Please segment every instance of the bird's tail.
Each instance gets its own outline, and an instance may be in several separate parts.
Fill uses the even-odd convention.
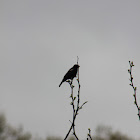
[[[62,81],[59,86],[60,87],[63,82],[64,81]]]

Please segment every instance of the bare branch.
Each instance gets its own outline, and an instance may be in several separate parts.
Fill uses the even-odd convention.
[[[65,140],[67,139],[72,129],[73,129],[73,134],[77,140],[79,140],[79,139],[76,133],[75,128],[75,121],[77,116],[80,109],[82,109],[83,105],[85,105],[87,102],[88,101],[84,102],[80,107],[80,87],[81,87],[79,79],[79,69],[78,67],[77,75],[78,79],[77,77],[78,87],[78,92],[77,97],[78,98],[74,97],[73,93],[73,89],[74,87],[72,83],[72,81],[68,80],[67,82],[69,83],[71,90],[71,96],[70,97],[72,101],[71,100],[71,104],[73,109],[73,119],[71,123],[71,126],[69,130],[64,139]],[[77,55],[77,57],[77,63],[78,65],[78,61],[79,59]],[[77,99],[77,104],[76,102]]]
[[[129,85],[133,88],[134,92],[133,97],[134,95],[134,103],[136,106],[138,110],[138,114],[137,114],[139,117],[139,121],[140,119],[140,107],[138,105],[137,101],[137,97],[136,90],[137,92],[137,87],[134,86],[133,82],[132,69],[133,65],[134,67],[133,61],[131,61],[133,62],[129,61],[130,69],[128,69],[128,73],[130,74],[130,78],[129,81],[130,79],[130,84]]]

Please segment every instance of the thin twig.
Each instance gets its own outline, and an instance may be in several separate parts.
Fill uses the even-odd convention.
[[[89,132],[87,136],[88,136],[87,138],[87,140],[88,140],[88,138],[89,136],[90,140],[92,140],[91,133],[90,127],[88,130]]]
[[[139,117],[139,121],[140,119],[140,107],[138,106],[137,99],[137,94],[136,93],[137,87],[134,86],[133,82],[132,69],[133,65],[134,67],[133,60],[131,63],[129,60],[130,69],[128,69],[128,73],[130,74],[130,79],[129,79],[131,83],[130,84],[131,88],[132,87],[134,91],[133,97],[134,95],[134,103],[136,106],[138,110],[138,114],[137,114]]]
[[[73,120],[70,128],[67,134],[64,139],[65,140],[66,140],[70,133],[73,128],[73,135],[77,138],[75,139],[79,140],[76,134],[75,129],[75,121],[77,114],[75,110],[75,106],[74,101],[76,98],[77,97],[73,97],[73,90],[74,86],[72,85],[72,81],[70,82],[71,81],[66,81],[70,84],[71,90],[71,94],[70,98],[72,99],[71,105],[73,106]],[[76,110],[77,110],[77,109],[76,108]]]

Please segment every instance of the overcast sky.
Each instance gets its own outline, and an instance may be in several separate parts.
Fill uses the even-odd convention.
[[[140,122],[137,115],[137,110],[134,104],[133,91],[129,84],[129,75],[127,71],[129,67],[128,61],[133,59],[135,66],[133,70],[134,83],[138,88],[137,94],[140,94],[140,36],[140,0],[62,0],[0,0],[0,111],[5,113],[9,123],[15,126],[22,124],[26,130],[43,137],[51,135],[65,136],[70,126],[69,120],[72,119],[72,108],[70,105],[70,89],[68,83],[63,83],[61,87],[58,87],[64,75],[77,61],[77,56],[79,56],[81,91],[81,103],[88,100],[88,102],[79,113],[76,122],[77,135],[81,139],[85,138],[89,127],[94,134],[97,125],[102,124],[112,126],[115,130],[119,130],[126,134],[135,137],[140,137]],[[140,96],[138,96],[138,102],[140,106]],[[73,84],[77,85],[76,80]],[[75,93],[77,88],[75,86]]]

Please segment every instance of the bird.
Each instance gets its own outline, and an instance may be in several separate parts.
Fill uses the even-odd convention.
[[[59,86],[60,87],[62,83],[69,79],[72,80],[73,80],[74,76],[75,78],[77,73],[79,67],[81,67],[77,64],[76,64],[71,68],[70,68],[63,78]]]

